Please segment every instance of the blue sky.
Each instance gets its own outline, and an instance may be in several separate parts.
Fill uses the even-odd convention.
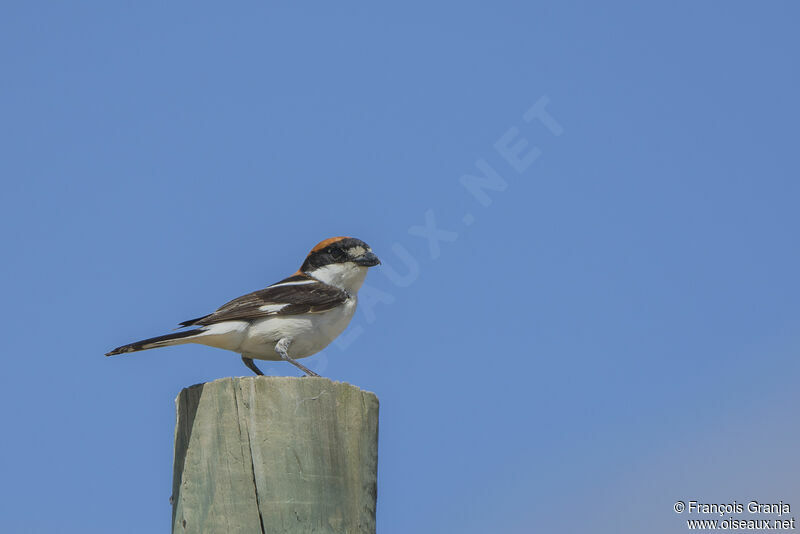
[[[102,353],[120,344],[156,334],[293,272],[316,241],[335,235],[354,235],[368,242],[385,262],[368,276],[369,295],[340,343],[303,362],[330,377],[376,392],[381,400],[378,527],[380,533],[678,532],[687,527],[672,509],[675,500],[788,502],[800,508],[797,416],[800,336],[798,225],[798,8],[793,3],[683,2],[679,4],[480,2],[287,6],[262,3],[15,3],[0,7],[0,102],[2,277],[3,370],[0,380],[5,436],[0,445],[0,532],[136,533],[168,530],[175,395],[186,385],[247,372],[237,355],[195,345],[108,359]],[[464,187],[483,165],[498,174],[481,195]],[[267,364],[274,374],[297,374],[289,365]],[[537,103],[549,119],[524,117]]]

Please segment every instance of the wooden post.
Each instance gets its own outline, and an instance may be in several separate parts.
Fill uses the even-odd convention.
[[[262,377],[224,378],[183,389],[176,400],[177,415],[172,498],[172,534],[197,533],[375,533],[377,469],[378,400],[375,395],[348,384],[322,378]]]

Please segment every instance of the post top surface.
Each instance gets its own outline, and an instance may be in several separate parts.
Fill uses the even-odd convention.
[[[378,400],[377,395],[373,392],[359,388],[359,387],[346,382],[336,381],[323,377],[302,377],[280,376],[241,376],[237,377],[224,377],[207,382],[199,383],[183,388],[180,393],[199,388],[209,388],[224,387],[229,383],[245,384],[249,383],[262,385],[269,384],[273,387],[280,388],[284,387],[293,388],[297,386],[310,385],[323,389],[345,387],[343,388],[353,389],[360,393],[369,395],[375,397],[376,401]]]

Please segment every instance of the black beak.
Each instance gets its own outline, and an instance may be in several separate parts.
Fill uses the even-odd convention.
[[[377,256],[373,252],[368,252],[363,255],[355,259],[354,261],[357,265],[361,266],[370,267],[375,266],[381,263]]]

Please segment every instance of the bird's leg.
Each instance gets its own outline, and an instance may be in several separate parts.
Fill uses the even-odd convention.
[[[309,369],[295,360],[291,358],[288,354],[288,349],[290,342],[287,338],[283,338],[276,344],[275,349],[277,353],[281,356],[281,358],[290,363],[305,373],[309,376],[319,377],[320,375]]]
[[[262,376],[264,375],[262,371],[256,366],[253,359],[242,355],[241,358],[245,365],[250,369],[257,375]]]

